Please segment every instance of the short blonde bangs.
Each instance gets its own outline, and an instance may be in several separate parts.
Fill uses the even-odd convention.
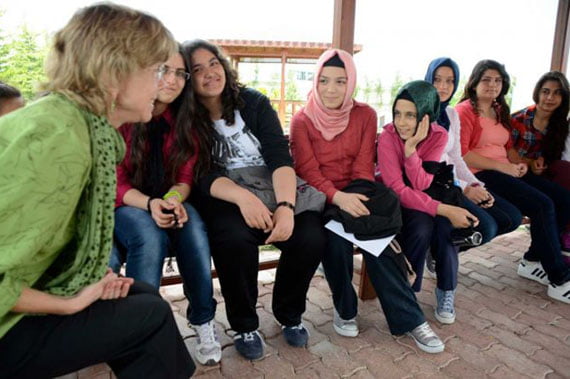
[[[78,10],[68,24],[55,35],[53,45],[46,62],[46,70],[48,81],[43,87],[47,90],[62,93],[98,115],[108,114],[110,105],[110,86],[117,88],[119,83],[136,70],[167,61],[170,56],[178,51],[177,44],[171,34],[157,18],[127,7],[109,3],[101,3]]]

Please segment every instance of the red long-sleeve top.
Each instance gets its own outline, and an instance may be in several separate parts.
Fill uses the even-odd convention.
[[[348,128],[327,142],[302,110],[296,113],[291,122],[290,129],[290,144],[296,173],[314,187],[325,194],[328,202],[332,202],[333,195],[354,180],[359,179],[374,180],[375,143],[377,130],[377,116],[375,111],[366,104],[356,102],[350,113]]]
[[[131,150],[131,144],[133,124],[125,124],[118,128],[126,143],[126,152],[124,160],[117,166],[117,194],[115,207],[124,206],[123,197],[128,190],[134,188],[129,178],[132,170],[132,165],[130,160]],[[168,158],[172,151],[176,135],[174,126],[175,120],[169,107],[160,116],[165,118],[170,126],[170,129],[167,135],[162,148],[163,154],[163,162],[169,162]],[[177,183],[185,183],[192,187],[194,172],[194,166],[196,162],[198,153],[198,144],[196,143],[195,151],[185,164],[181,166],[177,174],[176,179]]]

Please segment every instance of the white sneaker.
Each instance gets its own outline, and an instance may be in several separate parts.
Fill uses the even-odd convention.
[[[433,354],[442,352],[445,346],[443,342],[433,331],[428,323],[426,321],[411,331],[406,333],[408,335],[414,340],[416,344],[422,351]]]
[[[570,280],[561,285],[556,285],[552,283],[549,284],[547,293],[549,297],[562,302],[570,304]]]
[[[199,363],[203,365],[209,365],[207,366],[215,365],[220,362],[222,353],[220,344],[215,329],[215,325],[213,319],[208,322],[200,325],[192,325],[198,336],[198,342],[196,349],[195,356]]]
[[[529,261],[523,258],[520,262],[517,271],[518,275],[528,279],[536,281],[544,285],[548,285],[550,282],[548,276],[546,272],[543,268],[541,263],[537,262]]]
[[[334,311],[333,324],[334,329],[336,333],[342,336],[349,337],[356,337],[359,333],[358,325],[355,318],[348,320],[342,319],[335,309]]]

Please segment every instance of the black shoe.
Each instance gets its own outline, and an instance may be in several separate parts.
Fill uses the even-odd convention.
[[[299,347],[306,346],[308,341],[309,333],[302,323],[294,326],[283,327],[283,334],[288,344],[295,347]]]
[[[234,337],[234,344],[237,351],[245,358],[249,360],[256,360],[262,358],[264,355],[264,343],[259,333],[256,329],[255,331],[236,334]]]

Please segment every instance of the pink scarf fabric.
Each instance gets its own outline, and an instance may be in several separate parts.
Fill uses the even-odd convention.
[[[319,58],[316,65],[317,67],[313,83],[313,89],[309,92],[307,103],[303,111],[312,122],[314,126],[322,135],[325,140],[330,141],[337,135],[341,133],[347,128],[349,121],[350,113],[354,104],[352,97],[356,84],[356,68],[352,56],[344,50],[336,49],[331,49],[324,52]],[[340,108],[336,109],[330,109],[325,107],[320,98],[317,88],[320,75],[325,62],[337,54],[345,66],[345,70],[347,75],[347,88],[343,102]]]

